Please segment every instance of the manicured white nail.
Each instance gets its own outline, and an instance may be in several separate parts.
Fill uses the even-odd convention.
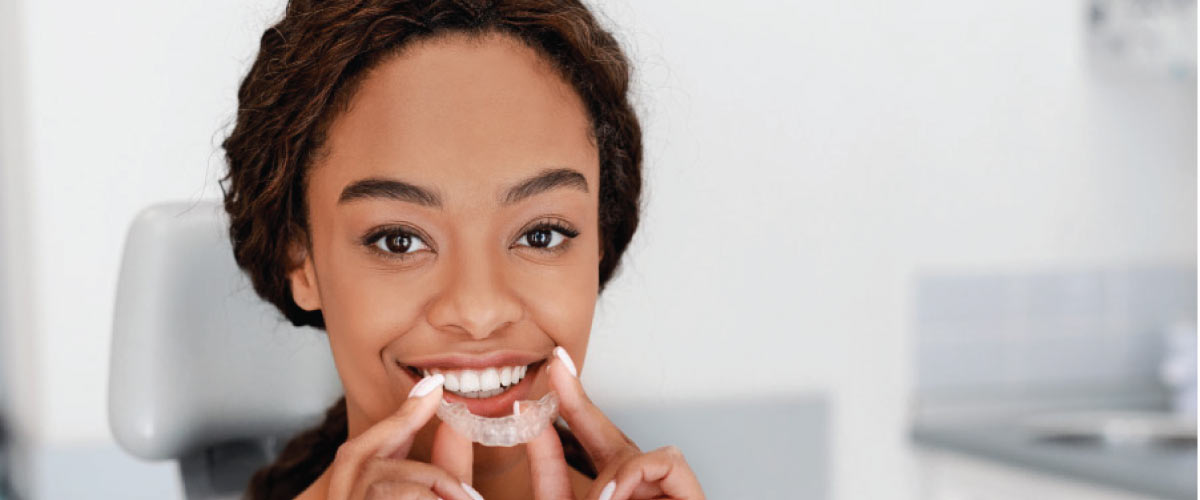
[[[519,416],[519,401],[514,401],[513,404],[513,415],[515,416]]]
[[[484,500],[481,494],[468,484],[464,482],[465,483],[460,483],[464,489],[473,500]]]
[[[442,385],[445,379],[443,374],[434,374],[421,379],[411,390],[408,397],[423,397],[431,392],[437,387]]]
[[[599,495],[598,500],[610,500],[615,490],[616,486],[615,480],[607,483]]]
[[[554,348],[553,353],[562,361],[573,377],[578,377],[578,372],[572,360],[569,355],[563,347],[559,346]]]

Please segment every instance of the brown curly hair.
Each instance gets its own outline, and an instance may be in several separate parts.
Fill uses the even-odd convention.
[[[311,249],[305,192],[309,168],[322,154],[327,128],[339,111],[344,111],[366,72],[414,41],[451,33],[478,35],[497,33],[513,36],[539,52],[579,94],[588,111],[600,164],[598,223],[603,255],[598,268],[600,293],[613,275],[638,225],[641,208],[642,172],[641,127],[628,97],[632,69],[620,46],[579,0],[289,0],[282,20],[264,31],[256,59],[239,87],[235,127],[223,143],[229,170],[220,183],[230,224],[229,234],[236,263],[248,275],[257,294],[275,306],[293,325],[326,328],[321,310],[304,311],[293,300],[287,273],[300,264],[290,248],[299,242]],[[346,439],[345,398],[330,407],[323,424],[293,437],[275,463],[257,472],[247,493],[250,498],[291,498],[303,491],[331,462],[338,446]],[[568,430],[559,429],[571,462],[577,469],[595,474]]]

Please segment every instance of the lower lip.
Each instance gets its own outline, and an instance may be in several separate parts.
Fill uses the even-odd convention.
[[[539,361],[530,365],[526,375],[516,384],[501,393],[485,398],[466,398],[453,393],[447,390],[443,390],[443,399],[452,403],[463,402],[470,412],[477,415],[489,417],[500,417],[512,414],[514,402],[529,399],[529,395],[533,381],[540,374],[540,368],[544,365],[544,361]],[[420,380],[418,376],[406,368],[404,372],[414,379],[414,383]]]

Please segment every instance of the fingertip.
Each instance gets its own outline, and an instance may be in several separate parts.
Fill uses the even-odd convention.
[[[422,378],[410,391],[408,398],[422,398],[436,392],[440,395],[445,379],[443,374],[438,373]]]
[[[375,456],[384,457],[402,458],[406,456],[411,446],[414,434],[436,414],[438,404],[441,400],[443,375],[437,374],[422,379],[410,390],[409,397],[400,403],[397,409],[383,420],[370,427],[364,434],[373,434],[372,439],[382,444],[376,449]]]
[[[548,365],[546,369],[550,372],[551,381],[560,391],[573,385],[578,383],[578,378],[574,375],[566,362],[556,356]]]
[[[578,378],[578,370],[568,352],[561,346],[557,346],[552,350],[555,356],[561,363],[563,368],[565,368],[573,378]]]
[[[598,497],[598,500],[611,500],[616,489],[617,484],[615,480],[610,480],[604,487],[601,491]]]
[[[561,408],[568,410],[575,408],[583,404],[584,393],[581,381],[572,375],[560,359],[555,359],[548,368],[550,371],[550,383],[553,389],[558,392]]]
[[[481,494],[476,490],[469,484],[465,482],[461,483],[461,485],[463,488],[472,499],[473,500],[484,500]]]

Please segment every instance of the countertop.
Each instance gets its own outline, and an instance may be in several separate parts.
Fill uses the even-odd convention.
[[[1160,400],[1131,398],[1111,398],[1106,401],[1093,400],[1054,405],[1043,401],[1022,404],[994,403],[991,411],[975,408],[970,411],[943,411],[936,415],[917,416],[911,427],[911,437],[916,444],[969,454],[1005,463],[1168,499],[1197,499],[1196,477],[1197,465],[1195,441],[1183,444],[1108,444],[1098,440],[1059,440],[1039,439],[1022,425],[1022,417],[1054,411],[1085,410],[1165,410]]]

